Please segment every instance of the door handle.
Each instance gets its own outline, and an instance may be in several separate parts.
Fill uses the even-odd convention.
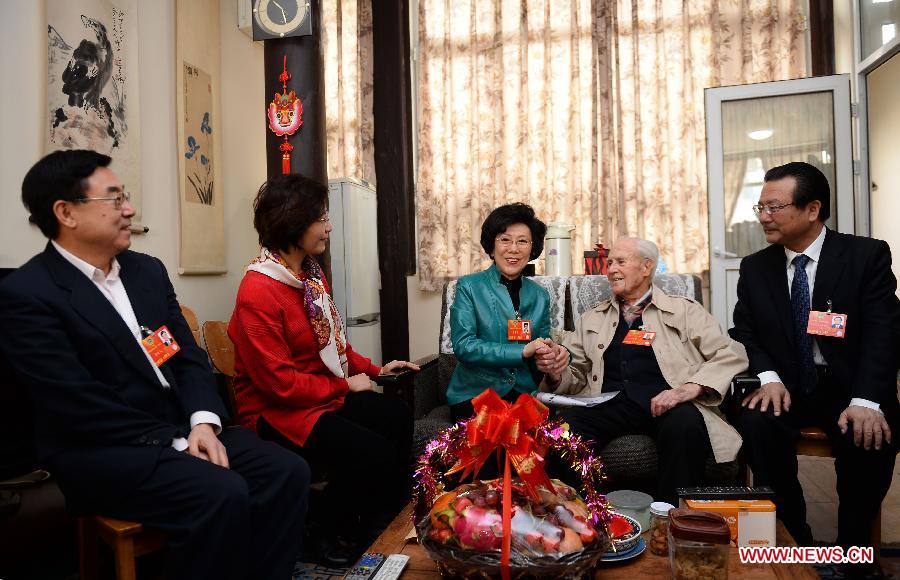
[[[726,251],[724,251],[717,247],[713,247],[713,255],[718,258],[736,258],[740,257],[738,254]]]

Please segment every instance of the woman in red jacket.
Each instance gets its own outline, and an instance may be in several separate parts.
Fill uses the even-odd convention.
[[[401,400],[384,396],[372,391],[372,377],[416,366],[406,361],[393,361],[380,368],[347,344],[344,324],[332,300],[329,287],[314,256],[324,252],[332,228],[327,212],[328,188],[297,174],[275,177],[261,187],[254,203],[254,223],[262,248],[259,256],[251,262],[240,285],[228,332],[235,346],[235,396],[241,423],[265,439],[272,440],[300,454],[312,463],[325,466],[329,480],[320,502],[311,501],[311,519],[318,527],[313,535],[320,558],[330,565],[350,565],[357,555],[351,538],[364,543],[399,511],[410,490],[409,471],[413,421],[409,410]]]

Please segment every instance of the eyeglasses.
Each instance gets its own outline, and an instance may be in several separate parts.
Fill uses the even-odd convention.
[[[326,213],[321,217],[317,219],[318,222],[327,223],[325,222],[330,222],[330,217],[328,213]]]
[[[515,244],[517,248],[521,249],[525,249],[532,245],[532,241],[528,240],[522,239],[515,240],[509,237],[505,236],[500,236],[495,239],[497,245],[503,247],[508,248]]]
[[[121,209],[124,204],[131,201],[131,193],[124,191],[116,197],[84,197],[74,200],[75,202],[84,203],[95,201],[112,201],[115,209]]]
[[[772,215],[784,209],[784,208],[795,204],[793,202],[785,204],[776,204],[770,203],[753,205],[752,208],[754,212],[757,216],[761,214],[764,210],[767,215]]]

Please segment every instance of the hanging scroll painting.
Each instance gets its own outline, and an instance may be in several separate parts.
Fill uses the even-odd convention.
[[[138,71],[137,0],[46,0],[48,43],[47,131],[46,152],[64,149],[92,149],[112,157],[111,168],[119,175],[132,197],[132,204],[137,212],[132,221],[132,230],[141,231],[141,176]]]

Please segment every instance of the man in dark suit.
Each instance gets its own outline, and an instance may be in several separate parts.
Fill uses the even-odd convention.
[[[36,442],[40,457],[57,479],[71,509],[77,513],[97,514],[141,522],[168,534],[166,578],[290,578],[302,533],[308,494],[309,468],[301,458],[240,428],[221,429],[226,413],[204,352],[197,345],[184,319],[163,263],[149,256],[129,251],[131,218],[135,213],[123,184],[108,167],[111,158],[91,151],[57,151],[33,165],[23,181],[22,197],[31,219],[51,241],[43,251],[5,279],[0,287],[0,345],[34,405]],[[151,355],[140,341],[165,326],[178,345],[167,361]]]
[[[756,210],[770,247],[742,259],[732,337],[746,345],[751,371],[760,377],[761,387],[744,398],[739,425],[755,484],[774,488],[779,516],[801,546],[812,542],[802,490],[797,477],[797,463],[794,445],[801,427],[816,426],[826,431],[833,445],[839,500],[838,545],[871,546],[870,527],[890,486],[897,447],[892,435],[898,427],[897,362],[894,356],[895,327],[900,314],[889,248],[884,241],[839,233],[824,227],[830,212],[830,188],[824,175],[810,164],[795,162],[768,170]],[[816,327],[817,312],[842,315],[844,330],[839,332]]]

